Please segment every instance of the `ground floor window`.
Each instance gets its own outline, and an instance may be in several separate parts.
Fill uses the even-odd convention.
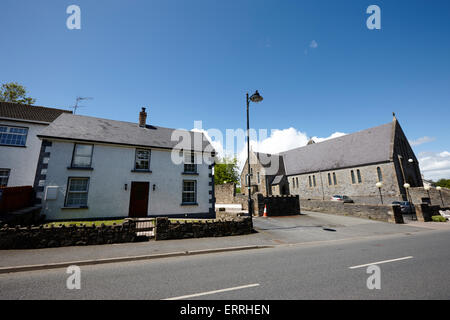
[[[66,202],[65,207],[83,207],[87,206],[88,192],[89,182],[89,178],[85,178],[77,177],[76,178],[72,177],[73,178],[69,178],[68,183],[66,198]]]
[[[8,183],[10,173],[10,169],[0,169],[0,187],[6,187]]]
[[[196,203],[196,194],[197,190],[196,183],[198,183],[194,180],[183,180],[182,200],[182,203],[186,204],[187,203]]]

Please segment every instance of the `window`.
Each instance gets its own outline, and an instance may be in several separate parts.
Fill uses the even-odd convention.
[[[184,172],[187,173],[195,173],[197,172],[197,168],[195,162],[195,154],[192,152],[185,152],[184,155]]]
[[[383,181],[382,172],[380,167],[377,167],[378,181],[381,182]]]
[[[314,174],[313,176],[313,184],[315,188],[316,186],[316,179]]]
[[[140,149],[136,149],[135,162],[135,170],[145,171],[149,171],[150,169],[150,158],[151,152],[150,150]]]
[[[196,203],[196,181],[184,180],[183,181],[182,201],[183,204]]]
[[[328,173],[328,182],[331,187],[332,183],[331,175],[332,174]]]
[[[295,180],[296,179],[292,178],[292,185],[294,189],[295,187]]]
[[[2,145],[15,146],[25,146],[26,144],[27,135],[28,131],[28,128],[17,127],[1,126],[0,127],[0,144]]]
[[[65,206],[68,207],[87,207],[88,189],[89,182],[89,178],[80,178],[69,178]]]
[[[311,176],[307,177],[309,178],[309,187],[312,187],[312,183]]]
[[[258,171],[257,174],[257,183],[260,184],[260,175]]]
[[[297,189],[299,187],[298,180],[298,176],[296,179],[296,183]]]
[[[0,169],[0,187],[6,187],[8,183],[10,171],[10,169]]]
[[[75,144],[72,162],[72,167],[87,168],[91,167],[92,159],[93,145],[79,144]]]
[[[351,176],[352,184],[355,184],[356,182],[354,171],[355,170],[351,170]]]
[[[358,183],[362,183],[362,179],[361,174],[359,169],[358,168],[357,173]]]
[[[337,180],[336,175],[333,171],[333,179],[334,185],[337,185]]]

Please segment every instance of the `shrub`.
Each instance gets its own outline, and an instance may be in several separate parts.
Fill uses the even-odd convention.
[[[432,220],[435,222],[446,222],[446,218],[442,216],[438,215],[440,216],[432,216]]]

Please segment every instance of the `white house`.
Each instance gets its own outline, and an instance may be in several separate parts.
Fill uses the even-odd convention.
[[[147,115],[144,108],[139,115],[139,123],[134,123],[67,114],[63,114],[39,134],[43,147],[38,165],[46,167],[46,173],[36,177],[39,181],[38,196],[42,198],[43,210],[47,220],[55,220],[158,216],[215,218],[214,202],[213,163],[214,151],[202,133],[183,130],[170,129],[146,124]]]
[[[37,135],[62,113],[70,113],[72,111],[6,102],[0,102],[0,187],[29,186],[34,186],[38,160],[41,148],[41,142]]]

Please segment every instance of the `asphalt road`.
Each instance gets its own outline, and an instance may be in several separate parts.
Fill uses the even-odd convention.
[[[381,236],[376,239],[348,240],[332,240],[328,242],[282,245],[272,248],[246,251],[123,263],[81,267],[81,289],[68,290],[66,286],[67,275],[65,269],[16,273],[0,275],[0,299],[162,299],[173,298],[196,299],[399,299],[450,299],[450,231],[428,231],[417,233]],[[381,289],[368,290],[366,283],[369,276],[366,264],[388,260],[384,263],[377,263],[381,271]]]

